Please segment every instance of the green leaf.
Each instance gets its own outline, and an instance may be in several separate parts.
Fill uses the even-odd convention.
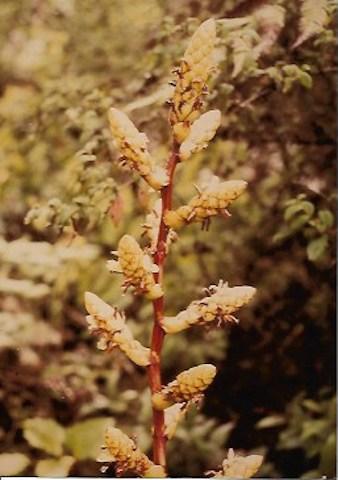
[[[23,472],[26,468],[29,465],[30,461],[29,457],[21,453],[2,453],[0,456],[0,476],[14,476],[19,474]]]
[[[305,441],[306,440],[312,437],[320,437],[320,436],[325,430],[327,426],[327,422],[325,419],[311,420],[313,419],[309,420],[308,420],[303,423],[302,428],[301,440]]]
[[[103,444],[104,433],[107,426],[112,423],[112,418],[93,418],[75,424],[66,430],[66,446],[78,460],[88,459],[96,459],[99,453],[100,448]]]
[[[331,211],[327,210],[328,209],[323,209],[318,212],[318,216],[322,224],[325,225],[326,228],[331,228],[334,224],[334,216]]]
[[[321,475],[320,474],[318,471],[319,470],[311,470],[309,471],[308,471],[300,477],[302,478],[300,479],[307,479],[312,480],[316,478],[320,478]]]
[[[24,437],[32,447],[34,447],[56,456],[61,455],[63,450],[62,446],[65,439],[65,432],[64,428],[52,419],[40,418],[26,419],[23,424],[23,433]]]
[[[328,438],[323,447],[321,451],[320,458],[320,470],[321,474],[326,476],[326,477],[330,478],[335,476],[335,468],[334,468],[336,461],[336,433],[331,433]]]
[[[265,71],[270,77],[271,78],[277,82],[281,82],[283,77],[280,71],[277,67],[268,67]]]
[[[255,427],[258,429],[272,428],[275,427],[285,424],[285,419],[283,416],[279,415],[271,415],[263,418],[256,423]]]
[[[315,228],[319,233],[323,233],[333,226],[334,222],[334,217],[332,213],[328,210],[324,209],[326,210],[320,210],[318,213],[318,217],[310,221],[309,224]]]
[[[316,413],[321,413],[322,409],[320,404],[311,399],[305,399],[302,403],[303,406],[310,411]]]
[[[75,462],[75,458],[71,456],[65,456],[55,459],[47,459],[38,461],[35,468],[35,472],[36,476],[41,477],[67,477],[71,468]]]
[[[276,243],[281,242],[291,236],[293,232],[288,227],[284,226],[280,229],[280,231],[275,234],[274,235],[272,239],[274,243],[275,241]]]
[[[286,225],[282,226],[281,230],[274,237],[274,241],[278,242],[284,239],[293,235],[306,225],[314,214],[315,208],[313,204],[298,197],[297,199],[292,199],[286,202],[287,207],[284,213],[284,218],[287,223]]]
[[[322,32],[329,21],[329,0],[319,0],[315,1],[311,0],[303,0],[301,4],[301,16],[300,20],[299,25],[300,34],[296,40],[292,48],[295,48],[299,46],[314,35],[318,35]]]
[[[308,244],[307,249],[307,255],[309,260],[311,261],[315,261],[320,259],[324,254],[328,246],[328,238],[327,234],[317,238],[313,240]]]
[[[291,198],[285,201],[284,203],[285,207],[287,207],[293,205],[302,200],[306,199],[306,195],[303,193],[299,194],[298,194],[296,198]]]
[[[301,71],[303,72],[300,72],[298,77],[300,84],[304,87],[308,89],[312,88],[313,80],[312,82],[312,78],[307,72]]]
[[[302,201],[291,205],[285,210],[284,217],[286,221],[290,221],[293,217],[299,214],[304,214],[305,219],[306,218],[311,218],[313,214],[315,209],[313,204],[307,201]]]

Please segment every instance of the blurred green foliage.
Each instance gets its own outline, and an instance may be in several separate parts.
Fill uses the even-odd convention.
[[[209,16],[219,19],[219,69],[213,78],[209,105],[222,111],[223,120],[218,136],[206,152],[198,155],[178,170],[175,202],[180,205],[194,194],[193,184],[211,171],[222,177],[247,179],[249,191],[234,205],[230,220],[215,219],[207,233],[194,226],[187,227],[173,246],[166,273],[167,313],[174,314],[202,293],[203,288],[223,278],[232,284],[251,284],[259,289],[255,303],[241,313],[240,327],[207,333],[196,329],[167,340],[164,351],[165,380],[170,380],[177,371],[205,361],[215,361],[220,370],[201,412],[191,412],[169,446],[169,466],[172,476],[195,475],[218,466],[227,447],[263,453],[266,457],[261,477],[334,476],[335,459],[334,375],[335,251],[335,45],[333,5],[329,8],[329,21],[312,37],[313,22],[307,20],[308,39],[294,49],[301,15],[297,1],[281,0],[272,4],[286,9],[283,16],[275,10],[275,28],[266,28],[258,8],[264,2],[241,0],[222,2],[215,0],[168,2],[161,0],[3,0],[0,5],[0,283],[0,444],[0,475],[111,476],[112,472],[102,473],[94,459],[107,419],[113,418],[117,426],[136,436],[142,449],[150,449],[151,411],[145,374],[117,352],[110,355],[97,351],[86,329],[82,294],[88,289],[126,309],[134,334],[147,344],[151,326],[151,306],[139,298],[121,294],[119,282],[106,271],[105,261],[123,233],[141,234],[140,226],[154,198],[143,184],[118,167],[107,128],[106,111],[113,104],[123,108],[149,136],[158,159],[164,159],[169,149],[166,100],[170,91],[170,73],[196,26]]]

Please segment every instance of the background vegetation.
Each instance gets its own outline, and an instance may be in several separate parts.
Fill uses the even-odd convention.
[[[152,199],[146,187],[118,167],[107,129],[106,111],[112,104],[124,109],[150,137],[158,158],[165,158],[168,150],[167,109],[165,102],[169,92],[170,70],[184,50],[188,38],[202,19],[245,18],[242,22],[220,22],[218,55],[221,61],[208,102],[223,112],[222,129],[206,153],[196,155],[177,176],[177,202],[190,198],[194,183],[211,170],[221,177],[247,179],[249,190],[235,205],[230,220],[215,220],[206,234],[193,225],[185,229],[171,254],[166,283],[169,314],[174,314],[202,293],[200,289],[223,278],[233,284],[249,284],[259,289],[254,303],[240,313],[241,326],[207,333],[198,329],[167,339],[165,350],[165,377],[169,380],[177,371],[208,360],[217,364],[219,372],[201,411],[190,414],[169,446],[171,476],[196,476],[219,464],[227,447],[263,453],[266,458],[261,477],[335,476],[335,348],[334,337],[335,290],[334,217],[335,189],[335,59],[334,16],[312,37],[291,49],[299,34],[300,4],[291,0],[271,2],[284,7],[286,15],[267,29],[255,13],[265,2],[236,0],[179,0],[5,0],[0,3],[0,297],[0,474],[111,476],[112,471],[101,472],[95,458],[105,425],[112,417],[118,426],[136,435],[143,450],[150,448],[150,404],[145,375],[117,352],[110,355],[98,351],[86,328],[83,295],[86,288],[126,309],[136,335],[147,344],[149,338],[151,305],[128,294],[121,297],[119,282],[106,271],[105,262],[123,232],[140,235],[137,225],[147,212]]]

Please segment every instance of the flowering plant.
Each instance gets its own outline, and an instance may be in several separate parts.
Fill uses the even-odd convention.
[[[123,288],[132,287],[134,293],[145,297],[153,302],[154,320],[150,348],[143,346],[133,335],[126,322],[124,313],[107,304],[93,293],[87,292],[85,298],[89,331],[99,336],[98,348],[105,350],[118,346],[136,365],[148,368],[149,384],[152,395],[153,419],[153,460],[149,459],[137,446],[135,441],[113,426],[106,430],[105,443],[98,461],[114,462],[117,475],[129,472],[144,477],[166,477],[166,443],[175,433],[176,426],[191,405],[199,403],[216,374],[216,366],[209,364],[201,364],[180,373],[167,385],[162,385],[161,372],[161,353],[166,334],[174,334],[196,325],[208,327],[238,322],[234,314],[252,299],[256,289],[247,285],[231,287],[223,280],[207,289],[207,296],[193,302],[175,316],[165,316],[164,266],[171,242],[177,240],[177,231],[191,222],[201,222],[203,227],[207,227],[212,217],[219,215],[226,217],[230,215],[227,209],[246,189],[247,183],[242,180],[225,181],[215,176],[207,183],[197,188],[197,194],[187,204],[174,209],[172,203],[175,170],[179,164],[188,161],[191,155],[204,149],[213,138],[221,121],[221,112],[215,109],[202,114],[204,103],[203,99],[207,94],[207,82],[215,67],[216,23],[212,18],[200,25],[192,37],[178,68],[174,72],[176,77],[170,105],[169,118],[173,139],[172,151],[165,167],[156,164],[149,151],[147,136],[139,131],[125,113],[115,108],[109,110],[109,120],[112,136],[121,154],[121,162],[131,170],[136,171],[160,196],[144,226],[149,242],[144,249],[133,236],[125,235],[120,239],[114,260],[108,261],[108,270],[124,275]],[[263,461],[260,455],[238,456],[230,449],[220,471],[210,473],[216,477],[225,476],[248,478],[255,474]]]

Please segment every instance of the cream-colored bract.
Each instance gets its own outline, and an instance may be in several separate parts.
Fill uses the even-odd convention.
[[[207,147],[210,140],[214,137],[219,126],[221,121],[221,112],[218,110],[210,110],[199,117],[192,125],[189,134],[182,144],[180,148],[180,152],[181,160],[185,160],[189,158],[192,154],[200,151]]]
[[[117,473],[121,473],[130,472],[146,478],[148,477],[152,478],[157,477],[161,478],[166,476],[163,467],[154,464],[137,446],[134,441],[120,430],[112,426],[111,426],[106,429],[104,441],[104,445],[98,458],[96,459],[100,462],[115,462]]]

